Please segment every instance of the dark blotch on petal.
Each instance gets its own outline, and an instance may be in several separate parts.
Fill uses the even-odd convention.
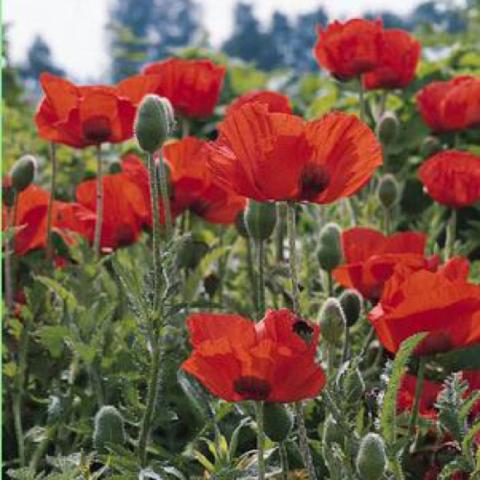
[[[271,391],[271,387],[268,382],[262,379],[252,376],[245,376],[239,378],[235,380],[234,385],[234,391],[246,399],[257,400],[257,401],[266,400]]]
[[[108,140],[111,134],[111,124],[109,119],[105,116],[98,115],[100,116],[93,116],[84,121],[82,125],[84,137],[88,140],[99,144]]]
[[[330,176],[324,167],[309,162],[303,169],[300,175],[299,182],[299,197],[303,200],[312,200],[315,198],[328,187],[330,180]]]

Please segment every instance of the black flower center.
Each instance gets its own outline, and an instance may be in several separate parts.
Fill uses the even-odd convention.
[[[266,400],[271,390],[271,387],[268,382],[263,379],[257,377],[251,376],[243,376],[235,380],[234,385],[234,391],[246,399],[261,401],[262,400]]]
[[[294,323],[292,327],[293,331],[307,343],[310,343],[312,339],[314,330],[308,323],[302,320],[299,320]]]
[[[319,165],[311,163],[308,163],[303,169],[300,175],[299,182],[299,195],[302,200],[312,200],[318,196],[322,192],[326,189],[331,178],[325,168]]]
[[[93,116],[85,120],[82,125],[84,137],[88,140],[99,144],[106,141],[110,136],[112,132],[110,120],[105,116],[101,115],[96,115],[98,116]]]

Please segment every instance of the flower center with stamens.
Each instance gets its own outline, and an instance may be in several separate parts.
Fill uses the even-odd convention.
[[[84,135],[87,140],[92,141],[98,144],[106,141],[110,136],[112,132],[110,120],[106,116],[98,115],[97,116],[93,116],[85,120],[82,125]]]
[[[299,196],[301,200],[312,200],[327,188],[330,180],[330,177],[325,168],[317,164],[309,163],[303,169],[300,175],[299,182]]]

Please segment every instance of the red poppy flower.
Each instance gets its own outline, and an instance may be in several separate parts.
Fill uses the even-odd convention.
[[[257,324],[238,315],[228,315],[204,313],[191,315],[187,320],[191,343],[194,349],[190,357],[183,363],[182,368],[194,376],[213,394],[227,401],[262,400],[269,402],[291,402],[316,397],[325,384],[325,376],[321,368],[315,363],[315,355],[319,334],[319,328],[297,317],[286,309],[276,310],[268,310],[263,320]]]
[[[357,227],[342,232],[342,246],[345,263],[333,271],[333,277],[339,284],[347,288],[355,288],[366,298],[372,301],[376,301],[380,298],[384,284],[393,273],[395,266],[401,263],[413,271],[424,268],[435,268],[438,264],[438,258],[434,257],[428,258],[424,257],[426,238],[425,234],[410,232],[404,232],[392,235],[388,237],[373,229]]]
[[[384,31],[382,35],[378,65],[373,71],[366,73],[362,76],[362,81],[365,88],[369,90],[376,89],[386,89],[405,88],[413,80],[421,49],[420,43],[406,31],[399,29],[390,29]]]
[[[144,194],[139,186],[131,180],[127,174],[122,172],[117,174],[103,176],[103,213],[101,237],[101,249],[113,249],[131,244],[136,241],[149,216],[148,204],[146,205]],[[77,186],[76,195],[78,202],[96,213],[96,179],[91,179],[83,182]]]
[[[253,91],[243,95],[234,100],[227,109],[226,114],[227,116],[247,103],[262,103],[267,105],[270,112],[283,113],[291,114],[292,110],[289,98],[286,96],[276,92],[270,91]]]
[[[476,125],[480,123],[480,77],[468,76],[460,76],[448,81],[436,81],[429,84],[419,91],[416,98],[418,108],[424,121],[433,131],[438,132],[456,131],[466,129]]]
[[[125,141],[133,136],[133,124],[137,105],[143,96],[153,90],[158,78],[146,79],[141,76],[132,77],[123,81],[118,87],[110,86],[77,86],[67,80],[48,73],[44,73],[39,77],[45,95],[40,104],[35,116],[35,120],[39,134],[44,139],[78,148],[82,148],[92,145],[97,145],[104,142],[117,143]]]
[[[419,176],[428,194],[437,202],[450,207],[457,208],[472,205],[480,200],[480,156],[471,153],[451,150],[438,153],[423,163],[419,169]]]
[[[461,269],[456,270],[458,276],[452,275],[452,270],[446,268],[434,273],[426,270],[420,270],[412,273],[400,265],[386,283],[380,301],[368,316],[376,331],[381,342],[388,351],[396,352],[403,340],[419,332],[430,332],[417,348],[417,354],[422,355],[447,351],[480,343],[480,286],[468,283]]]
[[[355,116],[338,112],[329,114],[320,119],[308,122],[294,115],[268,112],[268,105],[251,102],[232,112],[219,126],[219,138],[208,146],[209,154],[208,165],[219,184],[239,194],[259,201],[276,200],[291,200],[318,203],[330,203],[340,198],[352,195],[365,185],[382,161],[381,147],[371,130]]]
[[[175,58],[171,58],[164,61],[153,63],[145,67],[143,71],[143,75],[158,75],[159,83],[155,92],[159,95],[168,98],[177,112],[182,115],[189,117],[207,117],[212,114],[219,99],[226,71],[225,67],[216,65],[209,60],[191,60]]]
[[[378,66],[382,42],[382,22],[378,20],[374,21],[362,19],[353,19],[343,23],[336,21],[332,23],[324,30],[319,26],[317,30],[318,38],[314,50],[314,54],[320,66],[324,68],[337,78],[341,80],[347,80],[373,70]]]
[[[19,194],[16,216],[15,251],[17,255],[24,255],[32,250],[45,248],[47,240],[47,212],[50,193],[33,184]],[[91,211],[76,203],[54,201],[52,208],[52,229],[60,235],[66,243],[74,242],[74,233],[89,238],[93,233],[96,217]],[[11,214],[7,223],[7,210],[4,206],[2,228],[5,229],[11,220]]]
[[[226,190],[215,183],[207,166],[207,156],[204,151],[205,142],[194,137],[187,137],[182,140],[165,145],[163,149],[164,157],[170,169],[170,175],[173,188],[173,197],[175,202],[181,209],[188,208],[198,215],[213,223],[229,224],[234,222],[238,213],[244,209],[246,204],[246,198]]]

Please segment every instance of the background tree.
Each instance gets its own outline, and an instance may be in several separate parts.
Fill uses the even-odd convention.
[[[27,60],[24,66],[20,69],[20,73],[23,79],[37,81],[42,72],[48,72],[57,75],[62,76],[65,74],[64,70],[59,67],[54,63],[49,45],[46,42],[40,35],[36,35],[27,53]]]

